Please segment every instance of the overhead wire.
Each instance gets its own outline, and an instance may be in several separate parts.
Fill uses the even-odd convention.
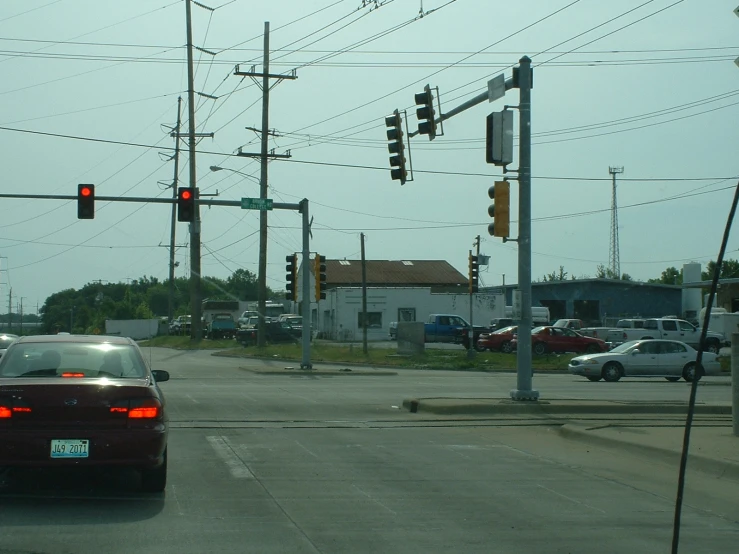
[[[424,81],[434,76],[455,65],[453,62],[447,66],[420,79],[416,80],[379,97],[355,107],[324,119],[318,122],[299,128],[294,132],[299,132],[328,122],[353,112],[366,106],[374,104],[408,88]],[[548,19],[558,14],[572,6],[580,2],[580,0],[574,0],[565,6],[554,11],[530,24],[523,27],[501,39],[494,42],[481,50],[482,51],[486,50]],[[377,125],[377,117],[371,120],[361,124],[352,126],[330,134],[338,134],[361,126],[363,127],[370,124],[375,128]],[[473,55],[469,55],[457,61],[464,61]],[[302,143],[295,143],[297,144],[286,146],[291,148]]]

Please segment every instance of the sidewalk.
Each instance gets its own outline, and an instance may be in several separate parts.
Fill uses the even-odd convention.
[[[506,399],[423,398],[403,400],[403,406],[412,413],[420,412],[451,415],[485,415],[507,417],[516,416],[544,420],[553,425],[559,425],[558,432],[563,438],[630,452],[672,464],[679,464],[683,445],[685,418],[688,409],[684,402],[559,400],[526,402]],[[739,436],[733,435],[730,404],[700,403],[695,406],[695,416],[710,416],[694,421],[690,437],[688,467],[721,477],[739,480]],[[612,415],[611,421],[603,421]]]
[[[649,456],[677,466],[680,462],[684,436],[684,426],[671,426],[633,425],[589,424],[585,422],[571,422],[560,426],[559,433],[565,438],[602,446],[628,450],[637,454]],[[716,477],[739,480],[739,436],[733,435],[731,424],[710,426],[693,426],[691,430],[687,468],[709,473]]]

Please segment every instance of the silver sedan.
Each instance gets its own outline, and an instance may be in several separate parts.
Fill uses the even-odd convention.
[[[583,376],[592,381],[604,380],[613,383],[624,377],[663,377],[670,381],[678,381],[681,377],[690,382],[705,375],[719,375],[721,370],[717,355],[709,352],[703,352],[701,368],[697,368],[696,362],[697,351],[685,343],[669,340],[650,339],[626,342],[606,353],[592,354],[575,357],[570,362],[568,368],[570,373]]]

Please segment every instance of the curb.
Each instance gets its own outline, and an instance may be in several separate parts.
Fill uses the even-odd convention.
[[[250,372],[254,374],[264,375],[301,376],[398,376],[397,372],[381,370],[376,371],[364,370],[354,370],[347,368],[331,370],[290,368],[280,369],[269,369],[263,370],[256,368],[250,368],[241,366],[239,369]]]
[[[528,402],[503,399],[463,399],[445,398],[423,399],[412,398],[403,400],[402,405],[412,413],[423,412],[438,414],[466,414],[470,415],[491,414],[509,415],[513,414],[534,415],[627,414],[627,415],[640,414],[678,415],[687,414],[687,405],[683,403],[643,403],[583,401],[562,401],[555,403],[541,400]],[[731,415],[731,405],[699,405],[695,405],[695,413],[715,415]]]
[[[558,432],[563,438],[608,447],[618,447],[636,454],[648,454],[650,458],[655,458],[672,465],[680,464],[681,452],[676,450],[636,442],[623,439],[603,436],[597,434],[597,428],[573,424],[565,424],[559,427]],[[739,463],[729,460],[722,460],[711,458],[701,454],[696,454],[688,451],[688,469],[693,469],[723,477],[739,480]]]

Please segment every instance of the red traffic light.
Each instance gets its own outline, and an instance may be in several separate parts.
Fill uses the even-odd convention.
[[[78,219],[94,219],[95,203],[95,186],[91,184],[78,184],[77,197]]]
[[[188,200],[190,199],[192,195],[190,191],[188,190],[183,190],[181,193],[181,198],[184,200]]]

